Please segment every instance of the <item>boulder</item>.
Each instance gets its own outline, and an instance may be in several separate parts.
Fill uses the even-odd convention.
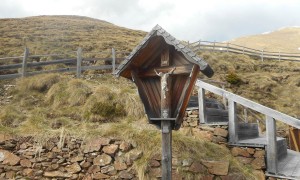
[[[115,169],[119,171],[127,169],[127,167],[126,163],[118,161],[117,160],[114,164]]]
[[[202,164],[208,168],[209,173],[216,175],[224,175],[224,176],[228,174],[229,166],[229,161],[202,161]]]
[[[250,164],[253,160],[254,158],[240,157],[235,157],[239,160],[238,161],[244,164]]]
[[[127,152],[132,149],[132,145],[129,143],[123,141],[120,145],[119,147],[122,152]]]
[[[83,152],[86,153],[100,151],[101,147],[107,145],[109,145],[111,141],[111,139],[105,138],[99,138],[90,140],[84,145],[82,147]]]
[[[160,162],[156,160],[152,159],[152,161],[151,159],[149,163],[150,167],[160,167]]]

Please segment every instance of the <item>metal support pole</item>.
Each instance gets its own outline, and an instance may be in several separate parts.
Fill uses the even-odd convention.
[[[229,99],[228,101],[228,105],[229,121],[229,142],[232,143],[237,143],[238,141],[238,124],[236,112],[236,102],[232,101],[234,100]]]
[[[206,114],[205,98],[205,89],[204,89],[200,87],[199,87],[198,91],[198,95],[199,109],[199,116],[200,124],[205,124],[206,122],[207,117]]]

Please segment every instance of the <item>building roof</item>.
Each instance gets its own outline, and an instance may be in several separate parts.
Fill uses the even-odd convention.
[[[182,53],[187,60],[194,64],[196,64],[200,67],[200,71],[204,74],[209,77],[212,77],[214,73],[206,61],[199,57],[187,46],[180,43],[180,42],[161,27],[157,24],[145,37],[141,42],[125,59],[120,65],[117,69],[114,74],[118,76],[120,76],[124,70],[128,68],[131,63],[134,59],[134,57],[138,55],[142,49],[144,49],[152,38],[158,36],[163,38],[167,44],[172,46],[178,51]]]

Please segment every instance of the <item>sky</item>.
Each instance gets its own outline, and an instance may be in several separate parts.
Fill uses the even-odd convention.
[[[149,31],[157,24],[161,26],[175,37],[179,39],[193,42],[198,40],[221,41],[231,40],[238,37],[262,33],[276,30],[283,27],[294,26],[300,26],[300,0],[0,0],[0,18],[18,18],[30,16],[47,15],[75,15],[86,16],[107,21],[117,25],[133,29]]]

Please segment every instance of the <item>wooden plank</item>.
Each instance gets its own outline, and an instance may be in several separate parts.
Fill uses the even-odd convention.
[[[24,53],[24,55],[22,65],[22,74],[21,72],[23,78],[24,77],[26,76],[27,64],[27,59],[29,55],[29,50],[26,46]]]
[[[299,129],[300,129],[300,120],[290,116],[277,111],[257,103],[249,100],[240,96],[234,94],[217,87],[214,86],[199,80],[198,80],[196,84],[196,85],[214,93],[232,100],[244,106],[256,111],[274,118],[275,119],[290,125]]]
[[[228,104],[228,110],[229,126],[229,142],[232,143],[237,143],[238,141],[238,126],[236,107],[236,102],[232,101],[234,100],[229,99]]]
[[[116,57],[116,53],[114,48],[112,48],[112,73],[113,75],[115,71]]]
[[[0,80],[8,79],[12,79],[16,78],[21,77],[21,74],[7,74],[3,75],[0,75]]]
[[[205,102],[205,89],[204,89],[200,87],[199,87],[198,91],[198,95],[199,109],[199,116],[200,124],[205,124],[207,119],[206,109]]]
[[[82,61],[82,49],[79,47],[77,51],[77,66],[76,77],[79,78],[81,77],[81,73],[82,69],[81,65]]]
[[[20,59],[24,57],[25,56],[17,56],[13,57],[4,57],[0,58],[1,62],[3,60],[9,60],[16,59]]]
[[[151,77],[156,76],[155,69],[158,72],[166,73],[172,70],[175,67],[169,66],[167,67],[160,67],[151,69],[145,72],[141,72],[139,73],[139,77]],[[175,69],[172,74],[174,75],[179,74],[190,74],[190,73],[192,70],[193,66],[191,65],[186,65],[184,66],[176,66]]]
[[[276,124],[275,120],[271,117],[270,116],[266,116],[266,125],[267,143],[267,171],[270,173],[274,173],[275,175],[278,171],[278,161],[277,150],[276,131]]]
[[[22,66],[21,62],[20,64],[16,64],[4,65],[0,66],[0,70],[7,70],[21,68]]]
[[[102,70],[111,69],[112,67],[112,65],[103,65],[99,66],[82,66],[81,69],[84,70]]]
[[[42,71],[28,72],[27,74],[28,76],[40,74],[47,73],[52,73],[67,72],[75,72],[76,70],[76,68],[59,68],[61,69],[47,70]]]
[[[167,180],[171,180],[172,178],[172,132],[171,121],[161,121],[162,141],[162,179]],[[164,73],[160,71],[157,72],[160,73],[156,75],[160,76],[161,91],[161,118],[171,118],[171,95],[170,88],[171,80],[169,76],[175,71],[173,70],[169,70],[168,72]],[[169,64],[170,59],[169,58],[169,50],[164,50],[161,54],[161,64]]]

